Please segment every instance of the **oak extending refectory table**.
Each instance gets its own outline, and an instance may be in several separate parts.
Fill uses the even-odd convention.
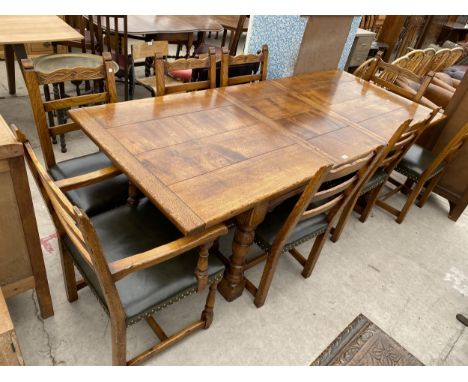
[[[235,218],[236,225],[229,267],[218,289],[229,302],[240,296],[244,288],[243,265],[254,236],[255,228],[264,218],[270,201],[305,184],[321,166],[332,163],[339,164],[385,143],[402,122],[409,118],[422,119],[431,111],[426,108],[341,71],[335,70],[235,86],[70,110],[70,116],[131,181],[145,195],[186,235],[203,230],[215,224]]]

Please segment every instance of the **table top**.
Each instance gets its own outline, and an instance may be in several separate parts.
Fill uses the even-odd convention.
[[[145,195],[149,197],[184,234],[193,233],[235,216],[261,202],[273,199],[306,183],[322,165],[341,163],[385,143],[390,133],[395,131],[404,120],[413,117],[422,119],[429,113],[429,109],[388,92],[341,71],[327,71],[281,79],[208,90],[71,110],[70,115],[93,141],[99,146]],[[360,123],[380,117],[378,130],[371,124]]]
[[[168,15],[164,16],[142,15],[129,15],[127,18],[127,22],[128,34],[133,35],[148,35],[162,33],[174,33],[207,32],[215,32],[222,31],[223,27],[211,16],[172,16]],[[118,28],[121,29],[120,23]]]
[[[217,22],[223,26],[223,27],[232,29],[236,29],[239,21],[239,15],[219,15],[215,16],[209,16],[209,17]],[[249,23],[249,18],[246,18],[244,22],[243,29],[247,31]]]
[[[0,16],[0,44],[18,44],[34,42],[60,41],[73,40],[82,40],[83,36],[57,16]]]

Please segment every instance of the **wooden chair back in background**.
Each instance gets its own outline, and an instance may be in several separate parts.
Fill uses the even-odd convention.
[[[170,63],[162,54],[157,53],[155,57],[156,96],[162,96],[168,94],[206,89],[215,88],[216,86],[216,57],[214,48],[210,48],[209,51],[208,56],[204,58],[199,58],[179,59]],[[165,74],[177,70],[187,70],[190,69],[208,69],[208,76],[207,80],[195,81],[167,86]]]
[[[78,125],[72,121],[66,122],[66,112],[69,108],[95,104],[116,102],[117,98],[114,75],[115,70],[110,53],[105,53],[102,58],[103,62],[101,66],[93,68],[65,68],[49,73],[44,73],[35,71],[32,60],[26,59],[22,60],[23,71],[26,85],[28,91],[37,130],[43,155],[47,168],[56,164],[55,157],[51,141],[55,136],[81,129]],[[94,81],[96,93],[74,96],[75,97],[65,96],[55,100],[44,101],[40,92],[40,86],[44,86],[44,93],[48,92],[48,85],[63,84],[69,81]],[[54,114],[57,115],[58,125],[54,120]]]
[[[221,61],[220,85],[221,87],[257,81],[265,81],[267,76],[268,56],[268,47],[265,43],[257,54],[250,54],[231,56],[226,48],[222,48]],[[232,73],[232,71],[236,71],[236,68],[243,73]]]

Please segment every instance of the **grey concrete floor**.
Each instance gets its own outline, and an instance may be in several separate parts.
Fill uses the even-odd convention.
[[[339,242],[326,244],[312,276],[306,280],[301,277],[298,265],[291,257],[282,257],[266,305],[259,310],[253,305],[251,296],[247,292],[230,304],[218,295],[214,322],[209,330],[198,332],[145,364],[152,365],[308,365],[359,313],[363,313],[424,363],[430,365],[468,365],[468,330],[454,318],[459,311],[468,314],[468,211],[455,223],[447,218],[448,203],[434,194],[422,210],[414,206],[403,225],[396,224],[390,215],[376,208],[365,225],[353,217]],[[54,227],[38,191],[30,178],[33,197],[55,312],[54,316],[46,320],[40,319],[35,292],[26,292],[10,299],[8,303],[27,365],[108,365],[111,361],[110,332],[109,320],[90,291],[86,289],[79,292],[79,300],[70,304],[65,297]],[[26,132],[36,150],[40,153],[30,106],[21,76],[17,73],[18,92],[16,96],[8,96],[4,62],[0,62],[0,113],[10,123],[15,123]],[[204,302],[205,294],[192,296],[158,314],[157,319],[169,333],[198,317]],[[145,323],[140,322],[128,329],[128,356],[136,355],[157,340]],[[94,151],[96,147],[81,133],[67,134],[68,153],[62,154],[56,146],[58,160]],[[248,271],[248,277],[256,282],[261,275],[261,266]],[[137,97],[149,96],[144,90],[138,88]],[[401,205],[403,198],[398,196],[391,200]],[[311,243],[301,246],[304,252],[310,249]]]

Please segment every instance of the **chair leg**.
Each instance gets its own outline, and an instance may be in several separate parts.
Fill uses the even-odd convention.
[[[421,178],[409,194],[407,199],[403,207],[397,217],[396,222],[400,224],[402,223],[407,214],[414,203],[422,188],[424,184],[423,178],[422,180]]]
[[[324,233],[316,237],[314,243],[307,259],[304,267],[302,272],[302,276],[307,279],[311,274],[317,261],[329,232],[328,228]]]
[[[427,201],[435,186],[436,186],[443,174],[442,171],[441,173],[434,177],[429,183],[426,187],[424,191],[419,199],[416,203],[416,205],[420,208],[422,208]]]
[[[408,178],[407,178],[401,191],[404,195],[408,195],[414,184],[415,183],[412,179]]]
[[[63,245],[60,236],[58,239],[62,270],[67,298],[69,302],[73,302],[78,299],[76,278],[75,273],[73,261],[70,255]]]
[[[355,195],[355,196],[351,198],[349,202],[345,205],[342,211],[338,220],[338,222],[333,230],[332,237],[331,235],[331,240],[332,242],[336,242],[338,241],[345,226],[353,210],[359,196],[360,195]]]
[[[268,254],[262,277],[255,296],[254,303],[258,309],[264,305],[264,304],[270,288],[274,274],[276,270],[278,261],[281,254],[280,250],[275,252]]]
[[[126,325],[124,319],[117,320],[111,318],[111,324],[112,346],[112,364],[115,366],[127,366],[126,353]]]
[[[385,183],[384,181],[383,183],[369,192],[367,196],[367,200],[366,205],[360,216],[359,220],[364,223],[367,219],[371,211],[375,204],[379,194]]]
[[[214,313],[213,312],[215,300],[217,289],[218,282],[215,282],[211,284],[204,309],[202,312],[201,319],[205,322],[204,329],[208,329],[211,325],[213,320]]]
[[[224,29],[223,32],[221,44],[221,47],[224,47],[226,42],[227,33],[227,29]]]

